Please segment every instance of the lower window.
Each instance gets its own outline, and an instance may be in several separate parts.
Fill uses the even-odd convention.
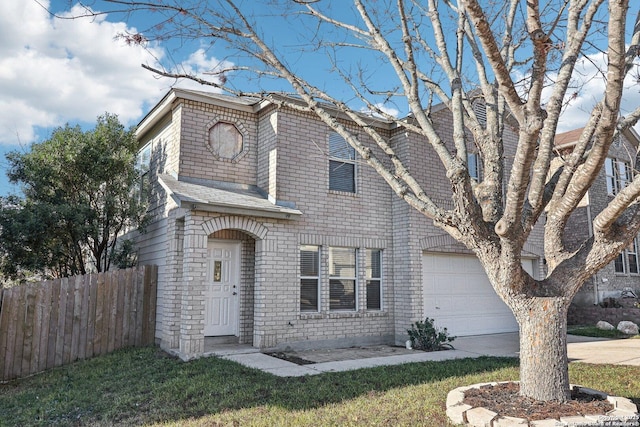
[[[361,309],[381,311],[383,309],[382,266],[382,249],[362,249],[363,253],[364,268],[360,267],[358,261],[359,249],[351,247],[329,247],[324,254],[326,264],[321,264],[321,247],[312,245],[300,245],[300,312],[338,311],[357,311],[360,304]],[[361,296],[359,292],[363,292],[364,301],[359,302]],[[328,290],[322,287],[328,283]]]
[[[329,299],[329,310],[356,310],[356,304],[357,284],[356,275],[356,249],[350,248],[331,247],[329,250],[329,282],[330,286]]]
[[[381,287],[382,281],[382,251],[379,249],[367,249],[366,254],[366,306],[368,310],[382,310],[382,291]]]
[[[319,311],[319,282],[320,248],[316,246],[305,245],[300,247],[300,310],[304,312],[315,312]]]

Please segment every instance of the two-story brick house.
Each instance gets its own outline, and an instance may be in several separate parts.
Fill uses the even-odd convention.
[[[592,221],[607,205],[614,196],[632,180],[634,176],[636,153],[640,143],[640,136],[631,128],[621,135],[612,145],[603,168],[577,209],[572,215],[568,221],[564,235],[565,243],[569,249],[573,248],[593,233]],[[586,282],[574,299],[574,303],[578,306],[587,306],[597,304],[610,297],[619,298],[625,289],[629,288],[636,294],[640,288],[640,264],[638,238],[636,238],[617,258]],[[558,134],[555,140],[556,150],[560,159],[572,150],[582,133],[583,128]]]
[[[138,239],[138,262],[159,265],[157,335],[160,345],[186,359],[203,355],[205,337],[217,337],[217,341],[247,343],[262,349],[334,347],[381,343],[402,344],[412,322],[429,316],[456,336],[517,331],[517,324],[507,306],[496,296],[476,258],[422,215],[398,198],[372,168],[359,161],[351,147],[316,117],[256,99],[238,98],[196,91],[172,89],[138,125],[144,186],[149,187],[152,222]],[[369,123],[386,136],[416,178],[445,204],[451,192],[434,152],[424,140],[384,120],[368,117]],[[542,236],[537,230],[524,249],[525,268],[537,277],[542,266]],[[432,112],[443,134],[453,134],[450,116],[445,108]],[[515,149],[515,135],[507,129],[505,155],[508,159]],[[343,124],[358,129],[343,118]]]

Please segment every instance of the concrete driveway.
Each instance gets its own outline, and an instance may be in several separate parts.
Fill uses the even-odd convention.
[[[596,364],[612,364],[640,366],[640,339],[614,339],[598,338],[569,335],[567,349],[570,362],[580,362]],[[478,355],[501,356],[517,357],[519,349],[518,333],[505,333],[492,335],[460,337],[454,341],[455,349]]]
[[[568,335],[568,356],[570,362],[580,362],[598,364],[611,364],[640,366],[640,339],[636,338],[618,339],[607,339],[576,336]]]

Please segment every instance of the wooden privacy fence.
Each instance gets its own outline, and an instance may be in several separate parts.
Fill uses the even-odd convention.
[[[75,361],[103,354],[128,346],[144,346],[154,343],[157,283],[157,266],[145,266],[130,269],[52,280],[0,290],[0,380],[5,381],[25,376],[54,367],[71,363]]]

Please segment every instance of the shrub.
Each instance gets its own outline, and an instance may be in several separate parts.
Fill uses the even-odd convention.
[[[411,329],[407,330],[411,343],[413,348],[426,351],[435,351],[453,349],[453,347],[450,343],[457,337],[450,337],[446,328],[441,329],[434,326],[434,320],[427,317],[424,322],[422,321],[418,321],[411,325]]]

